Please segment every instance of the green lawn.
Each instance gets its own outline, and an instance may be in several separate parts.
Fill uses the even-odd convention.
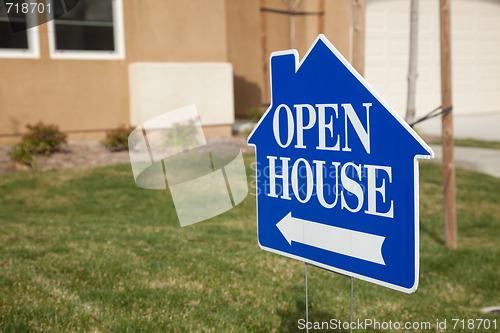
[[[500,149],[500,142],[498,141],[490,141],[471,139],[456,139],[455,142],[456,146],[471,147],[487,148],[492,149]]]
[[[252,194],[236,208],[208,221],[183,228],[179,226],[170,195],[167,191],[143,190],[135,186],[129,164],[107,167],[67,169],[44,172],[26,172],[0,175],[0,332],[298,332],[298,319],[305,318],[304,263],[259,250],[256,238],[255,198]],[[457,172],[458,199],[459,249],[451,252],[444,247],[440,165],[421,163],[421,261],[420,286],[415,294],[407,295],[355,279],[355,319],[400,322],[431,322],[434,333],[436,320],[447,320],[448,332],[461,332],[450,328],[453,319],[485,318],[497,321],[497,330],[464,330],[464,332],[500,332],[500,316],[480,314],[480,308],[500,304],[500,179],[461,170]],[[309,273],[310,321],[349,320],[350,279],[310,266]],[[254,157],[248,154],[245,158],[250,181],[254,174],[249,166]],[[401,331],[377,328],[377,332]],[[358,332],[375,331],[370,328]],[[425,332],[417,329],[408,332]]]
[[[473,139],[456,139],[454,140],[454,144],[455,146],[464,147],[485,148],[492,149],[500,149],[500,141],[489,141]],[[436,144],[441,145],[441,144],[440,140],[436,142],[432,142],[432,144]]]

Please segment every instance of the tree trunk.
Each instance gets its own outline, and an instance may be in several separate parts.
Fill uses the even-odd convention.
[[[294,49],[295,47],[295,15],[293,14],[298,7],[299,7],[302,2],[302,0],[289,0],[288,3],[288,9],[292,14],[289,15],[289,26],[290,32],[289,39],[290,49]]]
[[[416,97],[416,83],[418,75],[418,69],[417,71],[418,61],[418,20],[419,4],[419,0],[411,0],[410,29],[410,37],[409,60],[408,80],[407,103],[407,107],[405,121],[411,124],[415,120],[416,108],[415,95]]]
[[[364,76],[365,64],[365,37],[366,15],[366,0],[354,0],[353,5],[353,20],[354,18],[353,27],[353,44],[352,65],[361,76]]]

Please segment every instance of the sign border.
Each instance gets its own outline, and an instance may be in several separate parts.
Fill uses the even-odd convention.
[[[295,72],[297,72],[310,53],[314,48],[320,39],[342,63],[356,78],[391,114],[423,148],[429,152],[429,155],[423,155],[415,154],[414,159],[414,223],[415,228],[414,232],[415,236],[415,272],[414,283],[412,287],[406,288],[380,280],[351,272],[288,253],[261,245],[258,237],[258,242],[261,249],[277,254],[294,259],[344,275],[356,278],[406,293],[412,293],[417,290],[419,282],[419,272],[420,262],[419,249],[420,245],[419,222],[419,170],[418,159],[430,159],[434,158],[434,153],[424,140],[405,122],[399,114],[395,112],[392,108],[358,72],[354,68],[333,45],[324,34],[319,34],[303,58],[299,61],[299,52],[295,49],[272,52],[270,56],[270,65],[272,62],[272,58],[276,56],[293,55],[295,60]],[[247,141],[248,143],[262,122],[273,108],[273,101],[271,96],[271,104],[256,125],[248,137]],[[272,73],[273,67],[271,64],[270,69],[270,91],[272,96]],[[258,196],[256,196],[257,220],[257,236],[258,236],[258,220],[259,216],[258,211]],[[258,147],[252,143],[247,144],[254,147],[256,157]]]

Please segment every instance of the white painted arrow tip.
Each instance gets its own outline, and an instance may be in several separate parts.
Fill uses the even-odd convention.
[[[291,213],[290,211],[286,216],[281,219],[276,225],[277,227],[288,242],[290,246],[292,241],[291,237],[291,233],[287,232],[289,231],[289,222],[290,224],[292,218]]]

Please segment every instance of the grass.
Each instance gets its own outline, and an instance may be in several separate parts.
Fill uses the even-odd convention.
[[[144,190],[136,187],[128,165],[5,174],[0,177],[0,332],[297,332],[297,320],[305,318],[304,263],[259,250],[256,238],[255,197],[251,195],[239,206],[211,220],[184,228],[179,226],[169,191]],[[378,321],[431,322],[434,333],[436,320],[447,320],[449,332],[452,319],[488,318],[500,324],[500,316],[480,314],[480,308],[500,304],[500,179],[462,170],[457,171],[459,242],[459,250],[451,251],[444,247],[440,165],[421,163],[421,270],[420,285],[416,294],[408,295],[355,279],[355,319],[373,318]],[[309,320],[328,321],[333,318],[345,321],[349,319],[350,279],[324,270],[309,267]],[[245,158],[250,181],[254,174],[249,166],[254,157],[248,154]],[[496,330],[475,329],[466,332],[492,332]],[[379,328],[376,332],[391,332]]]
[[[494,149],[500,149],[500,141],[491,141],[472,139],[456,139],[454,140],[454,144],[455,146],[468,147],[483,148]],[[438,141],[437,142],[433,142],[433,144],[442,144],[440,143],[442,142]]]
[[[498,141],[490,141],[471,139],[457,139],[456,138],[455,143],[457,146],[470,147],[487,148],[492,149],[500,149],[500,142]]]

